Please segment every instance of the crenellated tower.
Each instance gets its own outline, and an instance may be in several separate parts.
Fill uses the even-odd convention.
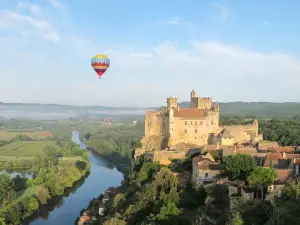
[[[206,109],[210,110],[212,107],[212,98],[208,97],[197,97],[196,94],[195,90],[193,89],[191,93],[190,107],[193,108]]]
[[[167,107],[168,111],[173,108],[178,109],[178,99],[176,98],[171,97],[167,98]]]

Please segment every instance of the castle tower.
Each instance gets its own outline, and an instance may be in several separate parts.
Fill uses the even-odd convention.
[[[167,98],[167,107],[168,111],[173,108],[178,109],[178,99],[176,98],[171,97]]]
[[[258,134],[258,128],[259,130],[258,124],[258,120],[256,119],[254,119],[253,124],[255,127],[255,131],[257,136]]]
[[[196,97],[196,93],[194,89],[193,89],[191,93],[191,99]]]
[[[197,107],[196,100],[196,93],[194,89],[193,89],[191,93],[190,94],[190,98],[191,96],[190,101],[190,108],[194,108]]]

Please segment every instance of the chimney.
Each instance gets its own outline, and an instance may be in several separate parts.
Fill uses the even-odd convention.
[[[284,150],[282,153],[282,158],[285,159],[286,159],[286,152]]]

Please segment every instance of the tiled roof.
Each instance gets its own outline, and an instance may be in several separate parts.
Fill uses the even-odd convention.
[[[221,169],[221,165],[218,163],[216,163],[206,158],[203,158],[198,156],[197,160],[196,158],[198,165],[198,168],[202,170],[219,170]]]
[[[275,184],[284,184],[291,180],[292,179],[294,174],[293,175],[293,170],[288,169],[285,169],[281,170],[277,170],[278,174],[278,178],[277,179],[274,183]]]
[[[196,108],[184,108],[177,110],[176,108],[174,111],[174,117],[185,117],[200,118],[205,117],[205,116],[204,112],[200,109]]]
[[[294,147],[288,146],[284,146],[282,147],[266,147],[265,149],[270,151],[279,152],[277,153],[284,152],[292,152],[294,151]]]
[[[286,158],[289,159],[300,158],[300,154],[286,154]]]
[[[280,160],[282,159],[282,155],[283,154],[279,153],[268,152],[265,159],[264,167],[269,167],[270,165],[271,160],[274,164],[275,161],[276,163]]]

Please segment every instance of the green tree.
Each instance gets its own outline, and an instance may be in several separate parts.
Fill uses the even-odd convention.
[[[42,204],[46,204],[47,202],[50,198],[51,197],[49,193],[48,189],[42,186],[38,187],[38,188],[36,192],[36,196],[40,202]]]
[[[82,153],[82,157],[86,160],[88,160],[89,156],[89,153],[85,151]]]
[[[103,225],[126,225],[126,222],[123,220],[121,220],[117,218],[113,217],[114,218],[111,218],[104,222]]]
[[[240,177],[240,176],[245,179],[248,174],[255,168],[256,164],[255,159],[252,157],[248,155],[242,154],[237,154],[235,155],[230,155],[222,160],[222,168],[234,178]]]
[[[5,219],[1,217],[0,218],[0,225],[6,225]]]
[[[244,224],[242,216],[241,217],[240,213],[236,212],[235,214],[234,212],[230,219],[228,223],[226,224],[231,225],[242,225]]]
[[[119,202],[124,198],[124,194],[120,193],[118,193],[114,198],[113,202],[113,206],[114,208],[118,206]]]
[[[81,160],[77,160],[75,163],[77,169],[78,168],[80,171],[84,171],[87,167],[87,162]]]
[[[15,194],[14,187],[13,183],[8,174],[4,173],[5,174],[0,174],[0,206],[7,203],[12,201],[15,197]]]
[[[44,163],[43,161],[44,167],[49,167],[47,168],[54,166],[58,164],[58,160],[56,155],[57,153],[57,149],[55,147],[51,146],[46,146],[43,148],[44,156]]]
[[[178,182],[177,178],[176,178],[170,170],[166,168],[163,168],[156,174],[154,184],[160,187],[160,190],[166,192],[164,193],[168,193],[172,188],[177,188]]]
[[[37,199],[33,197],[32,196],[29,200],[28,205],[28,211],[32,213],[33,212],[37,210],[38,210],[39,206],[39,203]]]
[[[165,220],[169,219],[170,216],[178,216],[180,214],[180,210],[179,210],[174,202],[169,202],[165,204],[160,208],[160,211],[158,215],[157,216],[158,220]]]
[[[254,185],[261,185],[266,186],[272,184],[274,181],[278,176],[278,172],[275,170],[270,168],[260,167],[256,167],[250,174],[250,175],[248,178],[248,180],[249,184]]]

